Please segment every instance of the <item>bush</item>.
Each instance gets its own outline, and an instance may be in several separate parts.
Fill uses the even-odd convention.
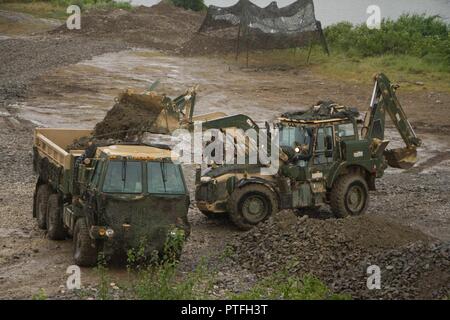
[[[181,7],[185,9],[189,9],[195,11],[201,11],[206,9],[206,5],[204,4],[204,0],[170,0],[172,4],[178,7]]]
[[[386,54],[405,54],[415,56],[440,63],[443,62],[450,66],[450,49],[449,26],[442,19],[437,16],[413,15],[406,14],[399,17],[396,21],[389,19],[384,19],[381,24],[381,28],[372,30],[368,28],[365,24],[354,26],[350,23],[344,22],[330,26],[325,29],[325,34],[328,42],[331,49],[345,51],[351,55],[368,56],[378,56]]]

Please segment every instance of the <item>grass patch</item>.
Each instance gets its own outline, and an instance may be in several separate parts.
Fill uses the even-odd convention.
[[[126,1],[122,1],[116,2],[112,0],[50,0],[48,1],[18,0],[6,1],[4,3],[0,3],[0,10],[4,10],[20,12],[29,14],[39,18],[48,18],[61,20],[65,20],[69,16],[66,12],[68,6],[72,5],[78,5],[82,10],[101,9],[113,9],[118,8],[128,10],[133,9],[130,3]]]
[[[247,300],[258,300],[262,299],[277,300],[351,300],[351,295],[333,293],[324,283],[315,277],[310,275],[306,275],[302,277],[294,276],[290,276],[286,271],[282,271],[262,280],[249,290],[238,294],[231,295],[230,299]]]
[[[0,10],[20,12],[32,15],[38,18],[54,19],[63,20],[67,18],[66,10],[67,6],[60,5],[49,2],[38,1],[34,2],[26,2],[22,1],[20,2],[0,3]]]

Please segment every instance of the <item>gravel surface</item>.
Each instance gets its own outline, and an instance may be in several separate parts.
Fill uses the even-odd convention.
[[[46,73],[50,70],[57,67],[72,64],[104,53],[126,49],[127,45],[123,42],[107,40],[103,41],[86,39],[77,37],[62,37],[39,36],[27,38],[0,40],[0,101],[22,98],[26,95],[27,86],[31,80]]]

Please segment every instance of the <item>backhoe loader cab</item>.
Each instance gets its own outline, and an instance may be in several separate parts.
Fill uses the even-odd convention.
[[[338,217],[363,214],[368,207],[369,191],[375,189],[375,179],[381,177],[388,165],[399,168],[408,168],[416,162],[416,147],[420,145],[420,140],[416,136],[395,94],[395,89],[383,73],[375,76],[375,84],[370,107],[364,119],[360,119],[358,110],[328,102],[320,102],[306,112],[294,112],[282,114],[274,125],[279,129],[280,166],[277,174],[270,176],[262,176],[257,165],[235,166],[223,166],[209,169],[197,183],[196,198],[199,209],[207,215],[226,211],[234,223],[241,229],[249,229],[280,209],[314,208],[328,203],[333,213]],[[385,121],[385,113],[389,115],[404,141],[407,147],[391,150],[386,149],[389,142],[384,135]]]

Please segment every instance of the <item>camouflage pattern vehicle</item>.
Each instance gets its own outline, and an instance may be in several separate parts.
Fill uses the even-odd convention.
[[[69,150],[65,148],[75,140],[90,134],[91,130],[36,128],[34,136],[34,169],[38,176],[34,195],[33,216],[37,218],[39,228],[47,230],[49,239],[60,240],[69,236],[73,237],[73,256],[76,264],[82,266],[91,266],[96,263],[98,254],[101,250],[107,257],[124,257],[128,249],[145,247],[145,256],[161,250],[168,237],[177,235],[181,232],[188,236],[190,229],[187,219],[189,199],[181,167],[171,161],[170,150],[156,147],[140,145],[112,145],[100,147],[92,145],[85,150]]]
[[[332,212],[338,217],[363,214],[367,209],[370,190],[375,190],[375,180],[382,177],[388,165],[399,168],[408,168],[416,162],[416,149],[421,143],[415,134],[395,94],[396,86],[393,86],[385,75],[379,73],[375,78],[375,84],[371,104],[364,121],[358,119],[358,114],[356,110],[332,103],[321,103],[306,112],[284,113],[274,125],[279,129],[279,140],[281,164],[277,174],[271,176],[261,175],[259,165],[223,165],[209,168],[201,174],[197,171],[196,190],[196,200],[198,208],[207,216],[225,212],[239,228],[246,230],[252,227],[280,209],[314,208],[324,204],[330,205]],[[405,148],[386,150],[389,141],[385,139],[385,116],[387,112],[406,144]],[[203,127],[240,127],[244,129],[257,127],[247,116],[237,115],[238,120],[234,125],[232,117],[205,122]]]

